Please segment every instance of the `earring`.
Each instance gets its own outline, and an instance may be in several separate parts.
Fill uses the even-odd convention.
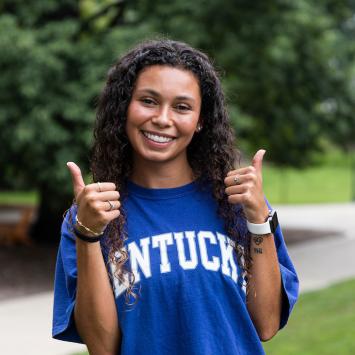
[[[200,124],[198,124],[196,130],[197,134],[198,133],[201,131],[202,127]]]

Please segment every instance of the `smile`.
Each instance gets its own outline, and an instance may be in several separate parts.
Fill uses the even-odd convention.
[[[157,135],[149,133],[148,132],[142,131],[143,135],[148,138],[148,139],[157,143],[166,143],[172,141],[174,138],[162,136]]]

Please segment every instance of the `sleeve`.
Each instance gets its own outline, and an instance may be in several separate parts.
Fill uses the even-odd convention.
[[[280,226],[279,226],[276,231],[274,236],[280,268],[282,282],[283,302],[281,318],[280,325],[279,329],[283,328],[286,324],[293,308],[297,300],[299,291],[299,281],[295,269],[289,256],[287,250],[282,233]]]
[[[277,253],[280,269],[282,284],[283,301],[280,325],[279,329],[282,329],[287,323],[288,319],[297,300],[299,292],[299,280],[292,262],[290,257],[288,253],[280,225],[279,225],[275,232],[274,236]],[[266,201],[270,209],[272,209],[268,201]]]
[[[72,205],[70,212],[65,215],[61,229],[61,238],[58,251],[55,274],[54,287],[54,298],[53,313],[52,334],[53,338],[60,340],[82,343],[83,342],[78,333],[74,321],[74,309],[76,294],[77,274],[76,246],[74,237],[70,230],[70,225],[73,223],[76,213],[76,206]],[[71,218],[71,224],[69,222],[69,218]]]

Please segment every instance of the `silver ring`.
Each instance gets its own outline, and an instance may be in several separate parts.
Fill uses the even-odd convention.
[[[100,182],[97,182],[99,188],[99,192],[103,192],[102,191],[101,187]]]
[[[236,175],[233,180],[234,180],[235,184],[238,184],[240,180],[240,177],[237,175]]]
[[[110,207],[109,211],[113,210],[114,208],[114,204],[113,204],[108,200],[106,201],[109,203]]]

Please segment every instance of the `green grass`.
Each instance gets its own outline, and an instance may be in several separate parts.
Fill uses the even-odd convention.
[[[318,165],[304,169],[293,169],[291,168],[283,169],[275,167],[267,163],[267,156],[265,156],[265,163],[263,169],[263,178],[264,192],[271,204],[321,203],[342,202],[349,202],[351,199],[351,180],[350,157],[338,151],[331,151],[331,152],[318,158]],[[37,203],[38,199],[38,194],[32,191],[28,192],[0,192],[0,203]]]
[[[351,165],[350,156],[330,148],[327,154],[319,155],[316,159],[316,164],[305,169],[285,168],[281,168],[268,164],[267,155],[265,157],[265,162],[263,168],[263,182],[264,192],[271,204],[329,203],[342,202],[349,202],[355,191],[355,179],[352,186],[351,175]],[[353,173],[355,178],[355,170]]]
[[[273,339],[263,344],[265,351],[267,355],[332,355],[336,354],[347,355],[355,354],[355,339],[354,335],[355,329],[355,279],[332,285],[333,286],[325,289],[307,293],[301,295],[285,328],[280,331]],[[82,353],[73,355],[87,355],[88,353]]]
[[[349,202],[351,199],[351,180],[350,167],[345,166],[335,167],[326,165],[314,167],[299,171],[291,168],[281,170],[281,169],[270,166],[266,166],[263,170],[263,183],[265,195],[272,204],[289,204],[312,203]]]
[[[336,284],[323,290],[302,294],[290,318],[288,325],[282,330],[271,340],[263,345],[267,355],[332,355],[337,354],[346,355],[355,354],[355,339],[354,335],[355,329],[355,279]]]
[[[29,204],[34,205],[38,204],[39,200],[39,196],[37,192],[33,191],[0,191],[0,203],[3,204]]]

